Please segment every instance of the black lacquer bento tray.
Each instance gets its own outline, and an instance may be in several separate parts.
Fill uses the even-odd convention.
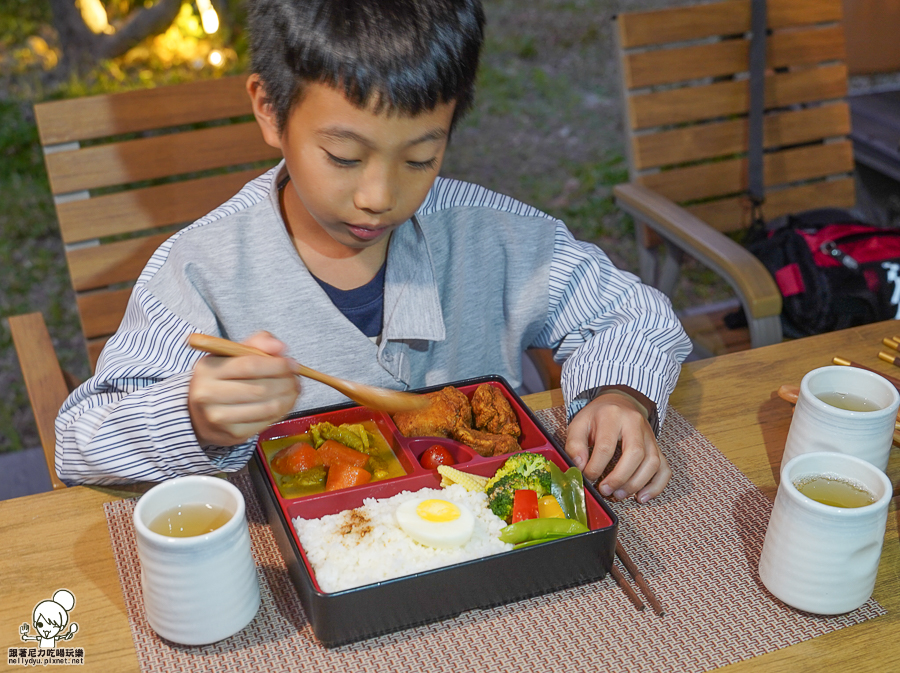
[[[440,488],[440,475],[419,465],[419,456],[429,447],[438,443],[449,449],[457,461],[456,469],[488,477],[506,460],[506,456],[484,458],[459,442],[443,438],[408,438],[401,434],[388,414],[349,404],[300,412],[270,427],[260,437],[249,469],[274,534],[315,635],[325,645],[331,647],[451,617],[470,609],[491,607],[601,579],[612,565],[618,521],[616,516],[592,485],[585,484],[586,507],[590,532],[576,536],[333,593],[321,592],[291,521],[297,517],[314,518],[361,506],[366,498],[388,498],[405,490],[414,491],[424,488]],[[260,442],[304,433],[311,424],[328,421],[335,425],[373,420],[407,473],[403,476],[331,492],[290,499],[281,497]],[[485,383],[497,387],[509,401],[519,420],[522,431],[519,442],[523,450],[541,453],[564,471],[573,463],[502,377],[487,376],[414,390],[425,394],[452,385],[470,397],[478,386]]]

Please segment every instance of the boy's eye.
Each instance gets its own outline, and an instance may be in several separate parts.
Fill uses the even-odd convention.
[[[40,629],[41,627],[42,629],[43,624],[41,621],[37,621],[35,624],[36,627]]]
[[[357,165],[360,162],[357,160],[347,159],[335,156],[326,150],[323,150],[327,156],[330,161],[336,165],[342,167],[349,167]]]
[[[428,170],[434,168],[437,162],[437,158],[435,157],[423,162],[409,161],[408,160],[407,165],[414,169],[419,170]]]

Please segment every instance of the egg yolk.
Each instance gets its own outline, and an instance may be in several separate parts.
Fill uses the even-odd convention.
[[[423,500],[417,507],[416,511],[419,517],[426,521],[438,523],[448,522],[458,519],[461,515],[458,507],[454,504],[447,501],[436,499]]]

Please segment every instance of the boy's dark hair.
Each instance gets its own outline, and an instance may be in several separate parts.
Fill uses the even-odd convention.
[[[262,81],[266,97],[276,113],[279,131],[283,129],[292,106],[302,93],[304,82],[318,82],[341,88],[352,103],[362,108],[375,104],[376,111],[391,110],[410,115],[434,109],[437,104],[456,101],[453,125],[472,105],[479,56],[483,38],[484,14],[479,0],[251,0],[248,10],[251,39],[251,65]]]

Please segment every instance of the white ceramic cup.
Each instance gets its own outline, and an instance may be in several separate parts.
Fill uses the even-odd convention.
[[[207,476],[188,476],[173,479],[155,486],[141,497],[135,508],[133,517],[141,569],[141,582],[146,616],[151,626],[160,636],[177,643],[189,645],[209,644],[233,635],[249,624],[258,610],[260,597],[257,573],[252,556],[243,496],[235,486],[223,479]],[[201,503],[224,508],[233,514],[224,525],[206,534],[189,537],[171,537],[151,531],[148,526],[160,514],[172,508],[189,503]]]
[[[868,600],[874,588],[893,488],[885,474],[866,461],[836,452],[816,452],[796,456],[782,468],[781,479],[767,529],[759,565],[760,578],[770,592],[790,606],[816,614],[839,614],[856,609]],[[810,475],[837,475],[865,486],[875,498],[874,504],[856,508],[842,508],[822,504],[803,495],[793,484]]]
[[[834,451],[862,458],[882,470],[887,467],[900,398],[896,388],[880,375],[859,368],[843,366],[827,366],[810,371],[802,378],[799,396],[789,430],[782,460],[783,466],[796,456],[805,453],[823,451]],[[825,403],[816,396],[828,392],[840,392],[863,396],[881,407],[875,411],[848,411]]]

